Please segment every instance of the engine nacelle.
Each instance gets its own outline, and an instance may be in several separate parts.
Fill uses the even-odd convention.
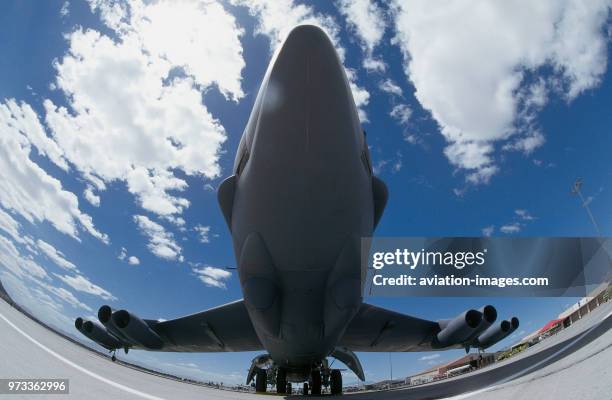
[[[124,335],[118,327],[113,323],[112,315],[116,310],[107,305],[104,305],[99,308],[98,313],[98,318],[100,322],[104,325],[109,332],[128,344],[131,343],[130,339]]]
[[[436,336],[434,343],[435,347],[439,347],[442,348],[462,343],[470,339],[481,325],[483,318],[483,312],[471,309],[464,312],[453,319],[440,324],[442,329]]]
[[[519,321],[517,317],[513,317],[510,321],[506,320],[501,321],[499,325],[492,326],[479,336],[476,341],[476,346],[483,349],[490,347],[505,338],[517,329],[519,325]]]
[[[111,319],[114,324],[122,334],[132,341],[150,349],[161,349],[163,346],[163,341],[158,334],[154,332],[146,322],[126,310],[120,310],[112,313]]]
[[[485,331],[494,323],[497,318],[497,312],[495,308],[491,305],[487,305],[482,307],[478,310],[482,315],[482,319],[479,325],[469,337],[466,341],[468,346],[476,337]]]
[[[79,317],[75,321],[75,326],[80,332],[93,341],[105,348],[112,350],[122,347],[121,341],[108,332],[104,327],[95,322],[89,321]]]

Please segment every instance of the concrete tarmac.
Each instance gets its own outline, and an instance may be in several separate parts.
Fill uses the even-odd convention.
[[[364,392],[347,395],[350,400],[378,398],[385,399],[479,399],[514,400],[518,398],[543,400],[552,399],[558,400],[569,399],[591,400],[612,399],[612,378],[610,369],[612,355],[612,302],[608,302],[569,328],[513,358],[469,374],[439,382],[406,389],[377,392]],[[0,395],[0,398],[19,399],[152,399],[252,399],[258,395],[214,389],[172,380],[117,364],[95,353],[74,344],[33,321],[4,302],[0,300],[0,378],[68,378],[70,382],[70,395]]]

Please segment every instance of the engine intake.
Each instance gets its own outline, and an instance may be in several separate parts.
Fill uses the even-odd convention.
[[[127,343],[131,343],[131,340],[127,337],[121,331],[114,323],[112,318],[112,314],[116,311],[107,305],[104,305],[99,308],[98,313],[98,318],[101,323],[105,326],[108,331],[123,341]]]
[[[443,329],[437,334],[434,342],[436,347],[446,347],[465,342],[475,333],[481,324],[483,319],[483,312],[471,309],[466,311],[449,321],[446,321],[440,324]]]
[[[149,349],[159,349],[163,347],[163,341],[158,334],[154,332],[146,322],[126,310],[120,310],[112,313],[112,321],[119,331],[129,339]]]

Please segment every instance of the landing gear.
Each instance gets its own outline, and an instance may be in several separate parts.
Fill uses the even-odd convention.
[[[110,351],[111,357],[111,361],[114,362],[116,361],[116,349]]]
[[[311,373],[311,385],[312,383],[311,394],[314,395],[321,395],[321,388],[322,384],[321,373],[319,370],[313,369]]]
[[[287,389],[286,393],[288,394],[292,394],[292,385],[291,383],[287,383],[287,387],[286,391]]]
[[[308,382],[304,382],[303,387],[303,395],[308,395],[309,389],[309,387]]]
[[[258,369],[255,376],[255,386],[256,392],[261,393],[265,393],[267,388],[267,371],[263,369]]]
[[[337,369],[335,369],[331,371],[330,378],[330,390],[332,395],[338,395],[342,394],[342,378],[341,371]]]
[[[283,394],[287,392],[287,376],[286,378],[287,373],[286,369],[282,368],[278,368],[277,372],[276,381],[276,390],[278,394]]]

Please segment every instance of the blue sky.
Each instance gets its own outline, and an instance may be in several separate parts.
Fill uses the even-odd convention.
[[[389,185],[390,201],[376,233],[381,236],[451,236],[458,235],[589,236],[596,233],[579,200],[568,192],[575,177],[584,177],[583,192],[604,236],[612,234],[611,183],[612,82],[608,60],[611,44],[610,1],[591,2],[587,10],[573,1],[545,1],[521,8],[484,2],[475,6],[464,3],[430,12],[423,2],[392,3],[364,0],[349,2],[235,1],[175,4],[171,7],[162,2],[72,0],[44,2],[2,2],[0,14],[0,278],[14,298],[52,325],[71,332],[74,317],[95,315],[101,303],[126,308],[146,318],[172,318],[241,298],[235,267],[230,237],[217,205],[215,187],[231,172],[235,151],[271,54],[293,25],[312,22],[325,28],[344,58],[367,135],[376,172]],[[502,317],[516,315],[523,321],[519,333],[528,334],[561,312],[574,299],[370,298],[368,302],[429,319],[445,318],[486,303],[494,304]],[[164,354],[132,352],[128,359],[197,378],[242,382],[253,354]],[[460,351],[432,353],[434,358],[421,360],[426,354],[392,354],[394,376],[403,376],[459,355]],[[368,380],[385,379],[388,375],[388,354],[361,354]]]

